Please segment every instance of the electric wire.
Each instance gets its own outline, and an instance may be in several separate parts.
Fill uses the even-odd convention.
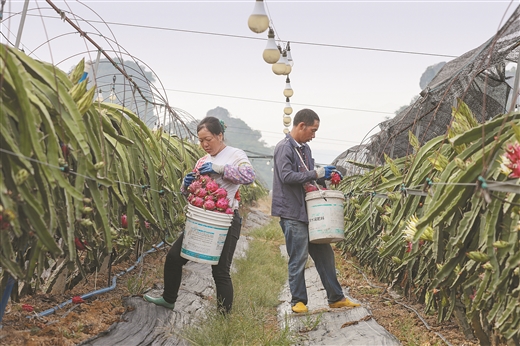
[[[117,26],[131,27],[147,29],[178,32],[203,35],[215,36],[244,39],[265,41],[265,38],[254,37],[250,36],[231,34],[218,33],[214,32],[182,29],[170,28],[158,26],[135,24],[117,22],[92,20],[85,19],[85,21],[93,23],[104,23]],[[354,46],[337,44],[333,44],[299,41],[289,40],[291,43],[310,46],[335,48],[359,50],[371,51],[389,53],[394,53],[427,56],[451,58],[456,58],[459,56],[444,54],[432,53],[404,50],[388,49]],[[55,19],[59,19],[57,16],[46,16],[44,17]],[[26,14],[29,16],[36,16],[32,14]],[[276,37],[279,37],[278,33]]]

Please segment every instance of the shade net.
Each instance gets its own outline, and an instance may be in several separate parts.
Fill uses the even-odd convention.
[[[498,115],[507,113],[511,102],[516,102],[516,97],[512,97],[511,76],[507,76],[506,67],[508,63],[518,63],[520,51],[520,7],[519,5],[509,19],[493,37],[480,46],[445,64],[422,92],[418,99],[400,112],[393,118],[379,125],[380,131],[368,139],[366,143],[350,148],[337,157],[332,163],[348,175],[361,173],[368,168],[352,164],[356,162],[365,164],[380,165],[384,163],[384,153],[393,158],[402,157],[412,153],[413,149],[409,143],[409,131],[415,134],[422,145],[437,136],[446,134],[452,119],[452,109],[459,98],[466,103],[480,124]]]

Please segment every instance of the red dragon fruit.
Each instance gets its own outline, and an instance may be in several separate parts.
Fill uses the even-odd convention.
[[[208,195],[208,193],[206,189],[204,188],[200,188],[196,193],[197,197],[203,198]]]
[[[229,200],[228,202],[227,198],[219,198],[216,203],[216,208],[221,211],[224,211],[228,208],[229,204]]]
[[[210,176],[206,175],[201,175],[199,179],[200,179],[200,181],[204,186],[208,183],[212,181],[213,181]]]
[[[199,208],[203,207],[204,201],[203,199],[199,197],[195,197],[192,201],[192,205],[193,205],[197,207],[201,207]]]
[[[216,201],[215,196],[211,194],[207,194],[209,195],[204,196],[204,200],[206,201],[210,200],[212,201]]]
[[[212,193],[219,189],[219,185],[213,180],[212,180],[206,183],[206,189],[211,193]]]
[[[304,188],[306,192],[311,192],[316,191],[319,189],[316,186],[309,183],[308,183],[304,185]]]
[[[211,210],[210,211],[215,209],[216,207],[215,202],[212,200],[206,200],[203,205],[203,208],[207,210]]]
[[[202,188],[202,183],[199,181],[194,181],[189,185],[188,190],[191,193],[195,193],[198,189]]]
[[[226,190],[222,188],[218,188],[214,193],[217,198],[219,199],[226,198],[227,196],[227,192]]]
[[[507,146],[506,151],[506,156],[509,162],[507,166],[511,171],[509,177],[514,178],[520,178],[520,144],[518,143],[514,143],[516,144],[511,144]]]
[[[331,185],[336,186],[340,183],[341,179],[341,177],[338,173],[334,172],[333,172],[330,179]]]
[[[233,209],[229,208],[228,207],[225,211],[226,214],[233,214],[234,213]]]

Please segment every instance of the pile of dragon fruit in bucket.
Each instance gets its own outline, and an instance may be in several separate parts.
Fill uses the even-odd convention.
[[[227,198],[227,191],[219,186],[217,182],[207,175],[201,175],[197,174],[195,180],[191,183],[187,189],[189,193],[188,198],[188,202],[192,205],[210,211],[219,212],[229,214],[233,214],[233,210],[229,206],[229,201]]]

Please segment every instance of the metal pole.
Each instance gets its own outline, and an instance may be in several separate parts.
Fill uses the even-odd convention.
[[[514,110],[518,96],[519,91],[520,75],[520,55],[519,53],[517,64],[513,89],[512,98],[510,105],[509,113],[510,113]]]
[[[20,42],[22,34],[26,16],[28,10],[28,6],[29,0],[25,0],[25,1],[22,13],[19,27],[17,37],[16,36],[15,48],[18,49],[19,47]]]

